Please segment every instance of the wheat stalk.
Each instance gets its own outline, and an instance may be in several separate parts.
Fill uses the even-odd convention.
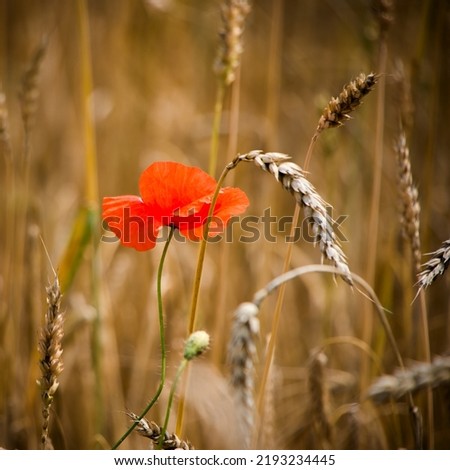
[[[420,204],[418,198],[418,191],[413,182],[411,168],[411,163],[409,157],[409,150],[406,144],[406,136],[402,130],[395,148],[397,157],[398,169],[398,185],[401,204],[401,224],[404,238],[408,240],[410,245],[415,275],[420,271],[421,257],[420,228]],[[430,341],[427,309],[424,292],[419,290],[420,300],[420,309],[421,329],[424,347],[424,358],[429,363],[431,362]],[[430,387],[427,392],[428,410],[428,424],[430,440],[429,445],[433,449],[434,436],[433,423],[434,419],[433,412],[433,395]],[[422,425],[420,421],[420,426],[417,426],[417,430],[421,429]],[[419,425],[419,418],[417,422]]]
[[[50,411],[55,393],[59,386],[58,377],[63,370],[62,353],[63,352],[61,344],[64,333],[63,329],[64,315],[60,308],[61,295],[58,278],[56,276],[53,284],[47,288],[47,298],[48,308],[45,317],[45,323],[41,333],[41,337],[38,347],[41,356],[40,365],[42,376],[38,383],[41,388],[42,410],[43,420],[41,438],[41,444],[43,449],[49,449],[53,448],[49,434],[49,427]]]
[[[386,375],[379,378],[370,386],[367,395],[377,404],[383,403],[391,399],[397,400],[409,393],[412,393],[427,387],[435,388],[439,386],[450,382],[450,356],[442,357],[438,356],[430,363],[419,363],[409,368],[395,371],[393,375]]]
[[[248,448],[250,444],[251,432],[253,428],[255,419],[254,412],[255,406],[254,397],[255,379],[256,343],[259,333],[259,309],[254,303],[246,302],[239,305],[235,312],[228,349],[228,362],[230,366],[231,378],[231,384],[235,392],[236,402],[242,416],[243,434],[245,437],[244,448]]]
[[[413,182],[409,154],[409,150],[406,144],[406,137],[404,132],[401,132],[398,141],[395,146],[398,168],[398,183],[401,206],[401,223],[404,237],[410,242],[414,268],[416,273],[420,270],[421,250],[420,235],[419,231],[420,227],[420,204],[418,198],[418,191]]]
[[[167,432],[164,433],[164,438],[160,441],[162,429],[155,423],[144,418],[139,419],[139,416],[131,412],[126,413],[136,423],[136,431],[141,435],[151,440],[154,446],[161,444],[161,449],[166,450],[193,450],[194,448],[190,442],[181,440],[175,433],[170,434]]]
[[[342,272],[341,276],[348,284],[353,285],[347,261],[334,232],[333,227],[334,222],[327,210],[328,204],[322,199],[313,186],[308,180],[305,173],[301,167],[290,161],[287,155],[275,152],[264,153],[258,149],[237,157],[241,161],[254,162],[258,167],[274,176],[276,180],[280,182],[284,189],[290,192],[293,196],[298,204],[303,207],[306,217],[312,228],[312,232],[323,256]]]
[[[424,269],[418,274],[418,281],[419,289],[426,288],[428,287],[435,281],[437,277],[441,276],[448,267],[450,260],[450,239],[446,239],[442,244],[441,248],[432,253],[433,257],[427,262],[423,266]]]

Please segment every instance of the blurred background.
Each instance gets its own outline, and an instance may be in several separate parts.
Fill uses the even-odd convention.
[[[220,0],[102,0],[63,2],[52,0],[0,0],[0,72],[1,202],[0,265],[0,447],[30,449],[39,447],[41,425],[38,340],[46,308],[46,287],[54,277],[40,237],[61,280],[65,313],[64,368],[52,410],[50,434],[56,449],[110,448],[128,426],[127,409],[139,414],[156,389],[161,370],[155,282],[162,246],[145,253],[102,242],[98,209],[102,197],[138,193],[139,174],[153,161],[170,160],[208,169],[218,78],[214,71],[222,27]],[[370,249],[376,261],[373,279],[368,279],[385,308],[406,365],[424,360],[418,301],[412,303],[416,288],[409,247],[402,237],[398,211],[397,170],[394,146],[401,116],[406,130],[414,181],[420,194],[422,254],[437,250],[450,233],[449,158],[450,3],[446,0],[394,0],[385,32],[371,1],[362,0],[256,0],[246,19],[240,68],[232,85],[225,88],[219,142],[218,173],[234,154],[256,149],[285,152],[301,166],[324,106],[360,73],[378,73],[380,43],[386,46],[385,97],[380,101],[377,85],[341,128],[323,131],[315,147],[308,178],[333,209],[333,217],[348,216],[340,228],[347,239],[341,243],[352,271],[366,278]],[[371,367],[366,384],[383,373],[392,373],[397,366],[371,303],[341,281],[324,274],[311,274],[287,284],[267,401],[265,448],[319,448],[322,442],[311,434],[310,397],[308,393],[308,362],[312,350],[323,347],[328,360],[325,371],[328,416],[335,432],[334,448],[396,448],[413,446],[406,404],[375,407],[365,398],[360,378],[365,352],[350,339],[361,340],[377,355],[383,371]],[[198,449],[240,448],[239,417],[230,389],[226,352],[234,309],[282,271],[287,247],[284,232],[273,243],[261,237],[253,243],[238,243],[243,228],[235,224],[233,242],[209,245],[200,293],[198,326],[211,333],[211,349],[192,366],[187,394],[184,436]],[[199,244],[173,242],[162,275],[168,349],[168,378],[171,382],[182,353]],[[246,163],[230,173],[225,184],[242,187],[251,201],[246,215],[260,217],[268,207],[275,216],[293,215],[294,201],[269,175]],[[432,357],[448,353],[450,336],[449,297],[450,278],[447,273],[426,292]],[[379,228],[374,244],[369,242],[371,201],[375,167],[377,115],[384,114]],[[449,388],[434,391],[434,446],[449,449]],[[296,242],[290,265],[294,267],[320,262],[320,251],[309,242]],[[261,358],[270,330],[276,298],[274,294],[262,305],[259,353]],[[167,399],[167,390],[147,418],[162,423]],[[147,448],[147,440],[132,434],[122,448]],[[373,317],[369,340],[363,336],[367,316]],[[425,393],[418,393],[417,402],[425,407]],[[360,437],[357,444],[351,439],[356,425]],[[333,347],[326,341],[339,337]]]

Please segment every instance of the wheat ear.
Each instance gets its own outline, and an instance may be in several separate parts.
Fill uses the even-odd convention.
[[[348,284],[353,285],[347,261],[334,232],[333,227],[334,222],[327,210],[328,204],[322,199],[313,186],[308,180],[305,173],[301,167],[290,161],[287,155],[275,152],[264,153],[258,150],[255,150],[238,157],[242,161],[254,162],[261,169],[271,174],[276,180],[280,182],[284,189],[288,191],[292,194],[296,201],[304,210],[307,218],[312,228],[312,232],[323,256],[342,272],[341,276]]]
[[[342,91],[337,98],[333,97],[325,108],[317,126],[316,135],[328,128],[343,126],[343,121],[350,119],[350,113],[356,109],[362,102],[363,97],[372,91],[378,79],[377,75],[373,73],[366,75],[362,73],[349,83],[345,85]]]
[[[401,207],[401,224],[404,237],[410,242],[414,268],[416,273],[420,270],[421,250],[420,235],[419,231],[420,227],[420,204],[418,198],[418,191],[413,182],[409,153],[409,149],[406,143],[406,135],[402,131],[395,146],[398,168],[398,183]]]
[[[245,20],[251,9],[250,1],[246,0],[225,0],[222,4],[221,9],[221,13],[223,25],[220,34],[221,40],[215,64],[215,71],[228,87],[235,79],[236,70],[239,66],[241,57],[243,50],[243,41],[242,39],[244,30]]]
[[[29,134],[34,123],[37,107],[39,95],[38,80],[40,70],[47,48],[47,38],[43,38],[40,44],[35,51],[22,79],[21,89],[19,93],[23,124],[25,129],[25,135]]]
[[[136,431],[141,435],[151,440],[154,446],[157,446],[160,442],[162,428],[155,423],[144,418],[139,420],[139,416],[129,411],[127,414],[136,424]],[[181,440],[176,434],[164,432],[164,437],[161,441],[161,448],[164,450],[193,450],[194,448],[190,442]]]
[[[394,9],[393,0],[372,0],[372,8],[374,16],[377,21],[379,26],[379,30],[380,38],[384,38],[394,20]]]
[[[443,357],[437,357],[430,363],[419,363],[409,368],[395,371],[393,375],[386,375],[379,378],[370,386],[367,396],[377,403],[382,403],[391,399],[397,400],[409,393],[412,393],[427,387],[435,388],[443,384],[450,383],[450,355]]]
[[[435,281],[437,277],[441,276],[448,267],[450,262],[450,239],[448,239],[443,242],[441,247],[437,250],[430,254],[434,256],[427,262],[423,265],[423,269],[418,275],[418,281],[419,289],[426,288],[428,287]]]
[[[9,129],[9,123],[8,112],[6,104],[6,97],[2,90],[1,83],[0,86],[0,149],[1,153],[5,155],[5,158],[9,163],[11,159],[11,141]]]
[[[236,402],[242,417],[243,434],[245,438],[244,444],[247,449],[250,445],[251,435],[255,419],[255,404],[254,397],[255,379],[256,343],[259,333],[260,322],[259,321],[259,309],[254,303],[246,302],[239,305],[235,312],[228,349],[228,362],[230,366],[231,379],[231,384],[235,392]]]
[[[314,351],[311,355],[308,366],[308,387],[312,418],[313,422],[313,427],[317,438],[324,448],[331,448],[332,442],[332,426],[329,420],[327,408],[328,406],[328,391],[325,382],[325,367],[328,361],[327,356],[321,351]]]
[[[55,277],[53,284],[47,288],[47,298],[48,308],[45,317],[45,321],[38,347],[41,356],[40,365],[42,376],[38,383],[41,388],[42,410],[43,420],[41,438],[41,445],[43,449],[51,449],[53,448],[49,434],[49,428],[50,412],[56,390],[59,386],[58,377],[63,370],[62,353],[63,352],[61,344],[64,333],[63,329],[64,315],[60,308],[61,293],[57,277]]]

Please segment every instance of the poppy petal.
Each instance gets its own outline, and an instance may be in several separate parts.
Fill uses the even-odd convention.
[[[217,235],[224,232],[226,226],[230,218],[235,215],[243,213],[249,205],[249,201],[245,193],[238,188],[228,187],[221,190],[216,201],[212,218],[209,229],[209,236]],[[179,230],[183,235],[192,240],[199,240],[203,235],[203,226],[209,213],[210,203],[212,195],[207,198],[203,198],[203,205],[201,208],[196,205],[197,211],[193,216],[185,219],[181,218],[180,222],[178,226]],[[184,213],[188,207],[183,207]]]
[[[176,211],[214,192],[216,181],[209,175],[199,168],[191,167],[175,162],[155,162],[148,167],[142,174],[139,183],[140,192],[143,200],[151,209],[159,214],[161,219],[169,218]],[[168,224],[166,220],[162,220],[164,225]]]
[[[105,197],[102,204],[103,214],[103,221],[108,225],[109,229],[119,238],[121,243],[125,246],[134,248],[138,251],[143,251],[151,249],[155,246],[158,230],[161,225],[160,221],[153,216],[140,197],[136,196],[120,196],[118,197]]]

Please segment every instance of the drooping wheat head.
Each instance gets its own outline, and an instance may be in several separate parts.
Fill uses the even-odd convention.
[[[435,388],[450,382],[450,356],[440,356],[433,359],[432,363],[418,363],[409,368],[395,371],[393,375],[386,375],[379,378],[373,382],[368,391],[368,397],[378,404],[386,402],[391,399],[396,400],[400,399],[408,393],[412,393],[424,388],[429,387]]]
[[[340,276],[349,284],[353,285],[347,261],[335,234],[333,227],[334,222],[327,209],[329,205],[323,200],[309,181],[301,167],[290,161],[287,155],[275,152],[266,153],[256,150],[237,157],[241,161],[254,162],[259,168],[271,174],[280,182],[284,189],[290,192],[298,204],[303,208],[306,218],[311,226],[314,239],[319,245],[322,255],[344,273]]]

